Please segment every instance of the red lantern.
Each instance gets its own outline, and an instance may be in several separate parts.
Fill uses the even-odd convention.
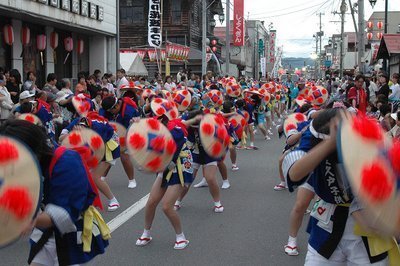
[[[77,43],[77,51],[78,55],[81,55],[84,51],[84,41],[81,39],[79,39]]]
[[[367,39],[370,40],[373,38],[373,33],[369,32],[367,34]]]
[[[14,36],[13,27],[10,25],[5,25],[3,29],[4,36],[4,40],[6,44],[11,46],[13,44],[14,40]]]
[[[382,29],[383,27],[383,23],[384,22],[381,21],[377,22],[377,27],[378,29]]]
[[[40,51],[41,62],[42,66],[44,63],[43,56],[43,52],[46,48],[46,42],[47,40],[46,35],[45,35],[42,34],[37,36],[36,41],[37,50]]]
[[[30,29],[26,26],[21,29],[21,42],[23,46],[25,46],[29,44],[30,42]]]
[[[50,47],[54,50],[58,47],[58,43],[59,39],[58,33],[53,31],[50,35]]]
[[[217,52],[217,47],[213,46],[215,47],[212,47],[212,50],[214,53]]]
[[[213,39],[211,42],[211,43],[213,46],[217,45],[217,40]]]
[[[66,58],[65,56],[64,64],[65,64],[70,54],[73,50],[73,39],[70,37],[68,37],[64,39],[64,47],[67,52],[68,52]]]
[[[382,32],[378,32],[377,34],[377,38],[380,39],[383,37],[383,33]]]
[[[367,23],[367,27],[370,29],[374,28],[373,27],[373,22],[372,21],[368,21]]]
[[[65,50],[69,53],[73,51],[73,39],[70,37],[68,37],[64,39],[64,46]]]
[[[46,35],[40,34],[42,35],[38,35],[36,39],[37,50],[40,51],[44,51],[46,48],[46,39],[47,41]]]

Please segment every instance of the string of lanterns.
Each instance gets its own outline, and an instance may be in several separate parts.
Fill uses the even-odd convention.
[[[380,40],[383,36],[383,32],[381,30],[384,28],[384,23],[382,21],[378,21],[376,24],[376,28],[380,31],[376,33],[376,38]],[[372,21],[368,21],[367,23],[367,27],[370,31],[374,30],[374,23]],[[368,40],[372,40],[374,38],[374,34],[372,32],[368,32],[367,34],[367,38]]]
[[[41,62],[43,66],[43,53],[46,49],[47,41],[47,36],[44,34],[40,34],[36,36],[36,49],[40,52]],[[24,48],[31,44],[31,36],[30,27],[24,26],[21,30],[21,39],[22,49],[21,58],[24,52]],[[4,42],[11,47],[14,43],[14,30],[12,26],[8,24],[3,27]],[[56,55],[55,51],[59,45],[59,36],[57,32],[53,31],[50,35],[50,42],[49,44],[53,51],[53,56],[55,64],[56,62]],[[67,53],[64,63],[65,64],[70,54],[74,49],[74,42],[72,37],[65,37],[64,40],[64,48]],[[84,46],[85,48],[84,40],[78,38],[77,43],[77,49],[76,51],[78,55],[82,55],[84,52]]]

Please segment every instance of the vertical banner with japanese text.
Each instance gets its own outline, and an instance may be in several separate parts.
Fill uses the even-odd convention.
[[[260,69],[261,75],[262,77],[266,77],[266,59],[265,57],[261,57],[260,60]]]
[[[276,30],[270,30],[269,39],[269,63],[271,63],[273,65],[275,62],[275,53],[276,35]]]
[[[245,31],[244,28],[244,0],[234,0],[234,14],[233,25],[234,23],[233,36],[234,40],[233,45],[236,46],[244,46]]]
[[[162,0],[149,0],[148,26],[148,42],[151,47],[160,48],[162,44],[162,9],[161,11],[162,5]]]

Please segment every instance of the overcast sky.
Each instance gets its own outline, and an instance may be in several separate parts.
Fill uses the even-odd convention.
[[[283,45],[284,57],[309,57],[312,52],[315,51],[315,39],[312,37],[315,32],[319,31],[319,18],[317,13],[325,13],[322,17],[322,24],[325,35],[323,41],[323,45],[327,44],[328,37],[333,34],[340,33],[340,23],[330,22],[340,20],[340,16],[332,14],[334,12],[340,12],[340,4],[342,0],[244,0],[245,8],[245,15],[246,19],[253,19],[264,20],[266,27],[272,22],[277,31],[278,45]],[[353,21],[350,14],[346,16],[345,31],[354,31]],[[368,0],[364,0],[365,12],[365,19],[367,20],[373,12]],[[389,5],[389,11],[400,10],[399,0],[390,0]],[[373,11],[384,11],[384,0],[378,0]],[[232,5],[235,0],[230,0]],[[353,3],[358,1],[352,0]],[[347,5],[349,0],[346,0]]]

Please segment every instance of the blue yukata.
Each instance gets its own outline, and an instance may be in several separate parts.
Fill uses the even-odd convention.
[[[111,121],[113,121],[117,122],[121,124],[126,128],[129,128],[132,118],[141,116],[140,115],[140,113],[136,104],[133,100],[127,97],[124,97],[119,100],[122,101],[121,106],[121,108],[118,114],[114,115],[112,113],[108,112],[103,109],[100,109],[99,114],[104,117]]]
[[[88,262],[96,256],[105,252],[105,249],[108,245],[108,237],[103,238],[101,228],[94,229],[98,226],[93,223],[92,238],[90,245],[90,251],[84,253],[83,244],[81,238],[83,226],[83,218],[84,214],[93,203],[96,196],[89,180],[89,174],[88,170],[84,165],[80,156],[77,152],[60,147],[55,150],[53,158],[49,168],[43,171],[45,177],[44,186],[44,193],[43,204],[46,206],[44,211],[49,214],[53,221],[54,227],[46,229],[35,228],[30,238],[31,248],[31,253],[36,244],[42,247],[39,243],[40,239],[47,241],[54,241],[57,248],[57,254],[59,265],[66,265],[83,264]],[[35,254],[31,254],[34,259]]]
[[[299,181],[295,182],[290,179],[289,171],[296,161],[300,159],[304,156],[314,147],[323,140],[326,136],[318,133],[314,130],[311,120],[309,127],[303,133],[298,147],[285,156],[282,166],[283,172],[290,192],[293,192],[295,188],[307,182],[314,190],[316,195],[319,197],[314,206],[311,213],[307,231],[310,235],[309,244],[320,256],[329,259],[335,251],[341,241],[361,241],[361,236],[354,235],[354,219],[350,214],[355,211],[363,209],[354,199],[349,185],[347,179],[343,178],[343,167],[338,161],[338,156],[336,151],[332,153],[322,160],[318,166],[310,173]],[[380,261],[386,258],[387,253],[382,254],[374,257],[368,255],[370,263]]]
[[[184,129],[183,131],[182,126],[177,125],[173,126],[168,126],[169,131],[170,131],[175,142],[177,148],[171,161],[177,165],[180,164],[181,172],[177,166],[172,170],[169,178],[167,180],[167,177],[170,171],[171,170],[167,169],[163,172],[163,178],[162,187],[165,187],[179,184],[188,186],[192,183],[194,179],[193,174],[193,159],[192,154],[190,150],[186,144],[187,140],[185,136]],[[180,175],[183,179],[181,182]],[[183,180],[183,184],[181,183]]]
[[[53,140],[55,136],[55,129],[53,121],[53,116],[50,110],[50,106],[46,103],[40,100],[38,100],[37,110],[35,114],[41,121],[43,125],[46,129],[46,131],[49,137]]]
[[[190,127],[188,130],[188,136],[187,138],[189,147],[191,148],[193,158],[194,168],[198,169],[200,165],[204,165],[216,163],[214,164],[216,165],[218,161],[222,158],[213,158],[206,153],[201,143],[198,128]]]

